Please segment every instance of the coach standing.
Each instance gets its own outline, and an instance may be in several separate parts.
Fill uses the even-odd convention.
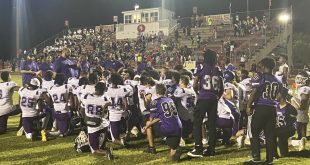
[[[32,76],[37,76],[41,74],[41,72],[38,65],[34,60],[35,59],[33,55],[27,55],[26,60],[22,60],[20,66],[20,71],[22,75],[22,82],[23,86],[30,83],[30,80],[34,77]]]
[[[204,55],[204,64],[202,64],[197,67],[195,72],[194,89],[198,96],[198,100],[194,112],[193,132],[195,143],[195,149],[188,153],[187,155],[191,157],[196,157],[211,156],[215,154],[216,136],[216,130],[217,108],[219,99],[222,95],[224,90],[223,87],[223,75],[220,69],[216,66],[217,62],[217,54],[213,51],[207,50]],[[208,117],[208,132],[209,137],[208,146],[207,150],[204,150],[202,142],[202,129],[203,119],[205,118],[206,112]]]
[[[115,60],[115,58],[112,53],[110,53],[107,58],[108,59],[104,61],[104,62],[100,65],[106,69],[104,70],[111,70],[113,72],[121,73],[119,72],[124,68],[124,64],[117,60]]]
[[[65,77],[66,82],[68,78],[73,76],[72,75],[71,68],[76,68],[76,65],[70,65],[72,64],[70,60],[68,59],[71,53],[71,50],[68,48],[64,48],[61,53],[61,56],[56,59],[53,64],[54,68],[54,71],[57,73],[62,73],[66,76]]]

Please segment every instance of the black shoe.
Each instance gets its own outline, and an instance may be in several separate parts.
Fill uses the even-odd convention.
[[[253,164],[262,163],[260,159],[253,158],[251,159],[244,163],[249,164]]]
[[[186,154],[189,155],[187,156],[198,158],[202,158],[203,156],[203,152],[195,149],[194,149]]]
[[[274,164],[273,163],[273,161],[269,161],[267,160],[263,163],[270,165]]]
[[[144,153],[156,154],[156,148],[154,147],[147,146],[149,147],[145,150],[144,149]]]
[[[106,155],[108,159],[109,160],[113,160],[114,156],[113,158],[113,149],[112,148],[108,148],[106,151]]]
[[[203,156],[214,156],[215,155],[215,151],[210,150],[206,149],[203,151]]]

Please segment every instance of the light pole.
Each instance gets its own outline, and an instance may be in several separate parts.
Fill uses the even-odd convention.
[[[271,18],[271,12],[272,0],[269,0],[269,22]]]
[[[249,16],[249,0],[247,0],[247,16]]]

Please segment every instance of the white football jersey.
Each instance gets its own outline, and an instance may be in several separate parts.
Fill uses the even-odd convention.
[[[152,86],[154,87],[146,88],[145,93],[145,95],[151,94],[151,100],[154,100],[158,98],[157,94],[156,93],[156,86]]]
[[[66,108],[68,100],[68,95],[71,91],[72,93],[72,86],[68,84],[65,84],[60,86],[56,85],[53,85],[48,91],[49,94],[52,98],[55,112],[56,111],[60,111],[61,113],[65,113],[67,112]]]
[[[120,86],[116,87],[118,88],[111,88],[113,87],[108,88],[107,92],[104,95],[108,98],[112,105],[108,107],[109,113],[109,120],[112,121],[120,121],[122,117],[125,113],[124,109],[123,108],[123,102],[129,94],[129,93],[128,89]]]
[[[175,97],[180,99],[180,102],[176,102],[179,104],[177,104],[179,108],[178,111],[178,113],[181,119],[185,120],[189,120],[193,121],[193,112],[197,101],[197,97],[195,92],[193,89],[189,88],[182,88],[178,87],[175,91],[173,95]]]
[[[18,85],[14,82],[2,82],[4,83],[0,83],[0,116],[4,115],[11,112],[13,109],[13,101],[12,97],[14,92],[12,89]]]
[[[82,99],[86,94],[91,94],[95,93],[95,85],[83,85],[85,86],[81,86],[79,90],[81,90],[79,92],[80,98],[78,99]]]
[[[82,107],[86,108],[85,109],[85,115],[89,117],[100,118],[102,119],[102,122],[100,126],[96,127],[88,127],[88,133],[93,133],[109,126],[109,122],[107,118],[108,113],[103,111],[106,104],[110,103],[110,102],[107,97],[103,96],[98,96],[91,94],[86,94],[82,99]]]
[[[139,107],[141,111],[142,112],[146,110],[146,108],[144,102],[144,97],[140,96],[143,95],[145,95],[145,91],[147,88],[147,87],[143,85],[139,85],[137,86],[138,90],[139,103]]]
[[[232,114],[231,110],[228,105],[227,105],[222,97],[221,97],[218,102],[218,107],[217,112],[218,112],[217,114],[219,118],[229,119],[233,117]],[[231,103],[233,104],[232,101]]]
[[[179,98],[181,99],[181,103],[183,107],[187,109],[194,108],[196,104],[197,100],[196,94],[194,90],[193,89],[183,88],[178,87],[175,91],[174,93],[174,97]]]
[[[50,89],[50,86],[51,88],[54,84],[54,80],[48,81],[47,81],[43,79],[42,82],[42,88],[46,90]]]
[[[22,112],[22,117],[34,117],[39,115],[39,111],[37,109],[36,111],[36,106],[37,102],[40,97],[40,91],[39,89],[35,90],[30,90],[27,88],[24,87],[19,89],[18,93],[20,97],[20,105]]]
[[[134,86],[130,85],[124,85],[123,87],[127,89],[128,91],[128,96],[127,98],[128,102],[129,107],[130,106],[134,105],[134,101],[133,96],[135,88]]]
[[[73,88],[77,88],[75,87],[79,86],[79,79],[75,77],[72,77],[68,78],[68,84],[70,84]]]
[[[304,87],[300,87],[297,91],[297,96],[296,97],[300,102],[301,98],[301,95],[304,94],[309,94],[310,96],[310,87],[306,86],[302,86]]]

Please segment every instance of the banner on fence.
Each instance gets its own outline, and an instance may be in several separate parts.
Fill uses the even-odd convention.
[[[230,14],[220,14],[218,15],[213,15],[205,16],[206,22],[210,16],[211,20],[212,18],[212,24],[215,25],[227,24],[231,24],[231,19]]]

